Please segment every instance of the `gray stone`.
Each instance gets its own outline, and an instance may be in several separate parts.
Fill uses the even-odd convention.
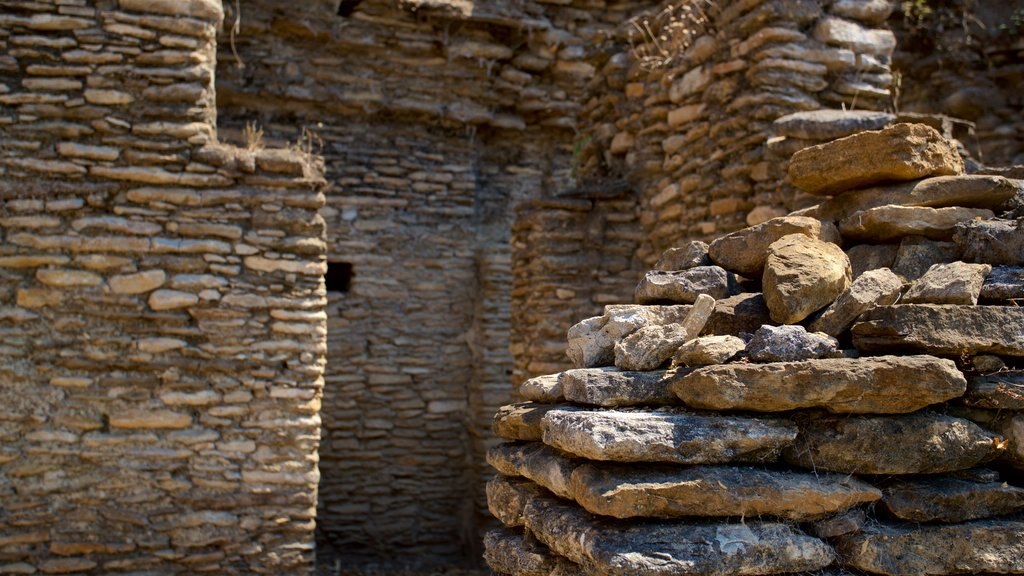
[[[519,387],[519,394],[523,399],[540,403],[555,403],[564,401],[564,398],[557,374],[555,375],[544,375],[531,378],[523,382]]]
[[[801,234],[827,242],[839,243],[839,233],[834,224],[805,216],[786,216],[771,219],[760,224],[725,235],[712,242],[709,248],[709,254],[712,261],[730,271],[752,278],[761,277],[765,264],[769,246],[778,240],[791,234]]]
[[[877,130],[883,128],[894,120],[895,116],[885,112],[830,109],[822,109],[792,113],[776,119],[771,126],[775,134],[792,138],[822,141],[828,141],[852,135],[865,130]]]
[[[1017,220],[985,220],[964,222],[957,226],[957,230],[953,239],[959,248],[965,261],[1006,266],[1024,266],[1024,219]]]
[[[571,369],[560,374],[559,378],[565,398],[571,402],[605,407],[649,405],[678,404],[678,399],[669,389],[670,378],[675,372],[657,371],[623,371],[613,368]]]
[[[989,374],[972,376],[968,380],[967,391],[961,402],[968,406],[999,410],[1024,410],[1024,370],[1010,370]]]
[[[780,449],[796,438],[797,428],[785,418],[749,418],[725,416],[704,416],[678,411],[640,412],[614,411],[555,411],[548,413],[542,421],[545,443],[564,451],[593,460],[627,462],[661,462],[683,464],[710,464],[732,462],[771,462],[776,460]]]
[[[550,576],[559,559],[545,547],[526,538],[518,531],[507,529],[490,529],[484,536],[484,559],[489,567],[497,573],[509,576]]]
[[[958,304],[973,305],[977,304],[984,280],[991,270],[991,266],[987,264],[968,264],[960,261],[947,264],[935,264],[920,278],[914,281],[900,301],[906,304]]]
[[[836,337],[845,332],[860,315],[878,306],[889,306],[899,299],[902,288],[902,280],[886,267],[865,272],[855,279],[847,290],[809,324],[808,330],[827,334]]]
[[[884,23],[892,13],[897,4],[889,0],[837,0],[831,7],[831,12],[839,16],[849,18],[876,25]]]
[[[814,38],[824,43],[849,49],[857,53],[887,56],[891,55],[896,45],[895,35],[889,30],[866,28],[856,23],[832,16],[819,20],[814,30]]]
[[[572,472],[581,462],[573,458],[565,456],[551,447],[539,442],[528,443],[504,443],[493,446],[486,452],[487,463],[505,476],[520,476],[526,478],[564,498],[572,499],[570,483]],[[567,415],[573,412],[565,411]]]
[[[892,526],[877,524],[867,526],[863,532],[839,537],[832,542],[844,565],[871,573],[892,576],[911,576],[949,574],[1024,574],[1024,522],[1012,520],[984,520],[961,524],[932,526]]]
[[[971,468],[996,456],[996,449],[992,435],[972,422],[965,419],[931,413],[918,413],[899,416],[826,416],[806,419],[800,422],[800,434],[795,443],[784,451],[784,458],[791,464],[809,469],[856,474],[938,474]]]
[[[568,333],[568,344],[567,353],[574,366],[580,368],[610,366],[614,363],[614,354],[615,344],[627,336],[646,326],[673,324],[681,322],[686,318],[692,307],[688,305],[663,306],[618,305],[606,307],[604,315],[587,319],[571,327]]]
[[[691,340],[680,347],[673,358],[673,364],[693,367],[720,364],[725,362],[745,349],[746,343],[743,339],[729,335],[719,335],[715,336],[704,336]]]
[[[810,534],[820,538],[833,538],[837,536],[858,532],[862,529],[866,521],[866,516],[863,510],[859,509],[852,509],[827,519],[814,522],[807,526],[807,530]]]
[[[987,209],[958,207],[936,208],[913,206],[887,205],[860,211],[840,221],[839,228],[842,235],[848,240],[866,242],[894,242],[908,236],[922,236],[934,240],[948,240],[952,238],[958,224],[978,218],[993,218],[995,213]]]
[[[1024,182],[999,176],[983,175],[962,175],[958,176],[941,176],[914,181],[853,190],[825,200],[818,205],[815,216],[819,218],[840,220],[857,212],[888,205],[919,206],[936,208],[957,207],[983,208],[995,211],[1003,209],[1011,199],[1024,191]]]
[[[654,370],[671,358],[681,345],[700,334],[714,309],[715,303],[714,299],[706,294],[700,294],[684,320],[678,324],[663,326],[646,326],[629,335],[615,345],[615,365],[624,370]]]
[[[793,155],[788,170],[790,180],[798,188],[814,195],[830,195],[885,182],[915,180],[930,176],[954,175],[963,174],[963,164],[955,147],[933,129],[921,124],[897,124],[879,131],[868,131],[800,150]],[[823,20],[818,29],[828,24]]]
[[[932,241],[922,237],[907,237],[900,244],[892,270],[896,274],[907,280],[915,280],[923,275],[932,265],[940,263],[947,263],[960,260],[959,251],[956,245],[950,242],[944,242]]]
[[[699,295],[708,295],[716,299],[728,297],[737,293],[735,277],[720,266],[701,266],[687,270],[675,271],[665,271],[653,270],[647,273],[638,285],[635,292],[635,301],[639,304],[669,303],[684,304],[693,304]]]
[[[511,527],[521,526],[525,524],[523,513],[526,505],[531,498],[548,494],[548,492],[537,484],[521,477],[498,474],[491,478],[486,485],[486,490],[488,509],[503,525]]]
[[[654,267],[654,270],[663,271],[673,271],[684,270],[692,268],[711,265],[711,262],[708,256],[708,245],[700,241],[692,241],[680,247],[671,248],[665,251]]]
[[[1005,362],[998,356],[986,354],[980,354],[970,358],[971,365],[974,371],[981,373],[987,373],[1000,371],[1006,368]]]
[[[996,301],[1003,300],[1024,299],[1024,267],[1016,266],[995,266],[986,278],[979,295],[981,300]]]
[[[810,333],[802,326],[797,325],[779,326],[764,325],[755,332],[746,347],[747,357],[756,362],[786,362],[822,358],[826,357],[835,352],[839,345],[835,339],[827,334],[815,333]]]
[[[587,573],[608,576],[654,576],[760,574],[811,571],[830,565],[835,558],[831,548],[820,540],[804,535],[788,524],[752,522],[732,524],[694,524],[676,521],[656,521],[626,524],[604,521],[575,506],[549,498],[536,498],[526,507],[526,524],[528,529],[554,552],[582,566]]]
[[[837,358],[763,364],[729,364],[700,368],[678,378],[672,383],[672,389],[689,408],[713,410],[745,410],[761,412],[779,412],[802,408],[820,407],[834,413],[887,414],[909,413],[931,405],[961,396],[967,387],[966,379],[952,361],[928,356],[880,356],[860,358]]]
[[[846,252],[851,263],[852,275],[855,280],[866,272],[883,268],[891,268],[895,261],[899,246],[891,244],[876,245],[866,244],[860,244],[847,249]]]
[[[692,517],[772,517],[796,521],[814,519],[845,510],[855,505],[875,501],[881,497],[881,492],[867,484],[843,475],[764,470],[759,468],[718,466],[638,468],[634,465],[608,465],[584,464],[573,472],[572,489],[577,501],[591,513],[620,518],[644,517],[667,518]]]
[[[541,404],[530,402],[524,402],[502,406],[496,413],[493,420],[492,429],[497,436],[507,440],[540,441],[542,437],[542,431],[540,425],[541,420],[544,414],[553,409],[573,409],[572,406],[557,404]]]
[[[701,335],[733,335],[743,333],[751,333],[761,326],[772,323],[766,303],[761,293],[745,293],[716,301],[715,309]]]
[[[1009,485],[1003,482],[980,482],[944,477],[925,477],[917,479],[896,481],[885,487],[882,503],[885,509],[896,518],[914,522],[935,522],[954,523],[987,518],[1024,511],[1024,489]]]
[[[1016,357],[1024,357],[1024,308],[1009,306],[976,306],[909,304],[879,307],[864,314],[852,329],[854,346],[863,353],[881,353],[895,348],[931,354],[955,357],[985,353]]]
[[[838,246],[799,234],[791,234],[770,245],[762,282],[765,299],[773,321],[782,324],[798,323],[816,311],[832,303],[850,285],[852,273],[848,258]]]

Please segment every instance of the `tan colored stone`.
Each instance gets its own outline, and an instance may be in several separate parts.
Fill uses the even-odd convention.
[[[111,413],[110,418],[110,426],[114,428],[137,429],[183,429],[192,426],[192,419],[189,415],[165,410],[127,410]]]
[[[64,288],[69,287],[96,286],[102,283],[102,277],[94,273],[84,271],[65,269],[41,269],[36,271],[36,278],[42,283],[51,286]]]
[[[197,295],[190,293],[164,289],[160,289],[152,293],[148,300],[149,306],[154,310],[158,311],[185,308],[192,306],[198,303],[199,299]]]
[[[792,234],[801,234],[828,242],[839,243],[839,232],[831,222],[825,223],[814,218],[802,216],[785,216],[768,220],[762,223],[721,237],[712,242],[709,247],[709,255],[712,261],[725,269],[750,278],[756,278],[761,275],[767,258],[768,246],[783,237]]]
[[[122,10],[175,16],[192,17],[207,20],[219,25],[224,17],[222,4],[221,0],[119,0],[118,4]]]
[[[852,279],[852,270],[846,254],[836,245],[811,238],[802,234],[791,234],[770,245],[762,280],[764,295],[772,320],[781,324],[792,324],[800,322],[816,311],[834,302],[848,287]]]
[[[837,337],[848,329],[860,315],[878,306],[892,305],[899,299],[902,288],[902,280],[886,267],[865,272],[855,279],[851,285],[830,305],[808,325],[808,331],[820,332]]]
[[[166,273],[162,270],[148,270],[139,273],[113,276],[108,281],[108,285],[113,292],[119,294],[140,294],[152,291],[163,285],[166,279]]]
[[[956,207],[938,208],[898,206],[891,205],[878,207],[855,213],[839,222],[840,233],[848,240],[878,243],[894,242],[908,236],[922,236],[934,240],[949,240],[953,238],[958,223],[978,219],[988,219],[995,216],[991,210]]]

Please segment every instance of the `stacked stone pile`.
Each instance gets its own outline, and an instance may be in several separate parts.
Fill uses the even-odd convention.
[[[576,368],[526,381],[519,390],[525,402],[504,407],[495,417],[495,432],[507,441],[489,451],[488,462],[500,472],[488,485],[489,508],[504,526],[486,536],[486,560],[496,572],[514,576],[845,573],[906,574],[1024,573],[1024,308],[1024,232],[1020,221],[1007,218],[1024,198],[1024,182],[996,176],[966,176],[955,148],[932,128],[918,124],[898,124],[806,148],[794,155],[788,175],[796,187],[822,198],[818,206],[724,236],[707,245],[697,241],[668,251],[637,287],[635,305],[608,306],[602,316],[586,319],[570,329],[568,354]]]

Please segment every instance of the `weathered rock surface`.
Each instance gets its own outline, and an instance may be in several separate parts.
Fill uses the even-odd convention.
[[[870,485],[842,475],[767,470],[747,467],[707,466],[682,468],[670,467],[647,467],[640,469],[635,466],[583,464],[573,472],[572,489],[577,501],[589,512],[619,518],[644,517],[670,518],[681,517],[759,517],[766,516],[798,521],[807,520],[842,511],[857,504],[875,501],[881,497],[881,492]]]
[[[980,293],[980,299],[991,301],[1018,299],[1024,299],[1024,267],[1016,266],[998,266],[993,268],[985,280]]]
[[[834,224],[805,216],[785,216],[771,219],[755,226],[737,231],[721,237],[710,243],[709,254],[712,261],[727,270],[752,278],[761,277],[767,257],[768,247],[776,241],[791,234],[801,234],[827,242],[839,243],[839,233]]]
[[[849,417],[831,416],[807,419],[800,422],[800,434],[794,444],[784,451],[786,462],[809,469],[858,474],[934,474],[966,469],[995,457],[997,449],[990,434],[969,420],[929,413],[899,416]]]
[[[682,322],[690,312],[690,305],[664,306],[616,305],[606,307],[605,314],[599,317],[589,318],[571,327],[568,332],[568,344],[567,353],[574,366],[578,368],[610,366],[614,363],[614,347],[617,342],[645,326],[673,324]]]
[[[1007,266],[1024,266],[1024,219],[1017,220],[983,220],[964,222],[958,226],[953,239],[959,248],[964,261]]]
[[[548,413],[542,421],[545,443],[564,451],[593,460],[625,462],[661,462],[683,464],[709,464],[733,462],[770,462],[776,460],[780,449],[796,438],[797,428],[786,419],[770,418],[759,419],[725,416],[706,416],[681,412],[571,411],[554,410]]]
[[[918,236],[906,237],[900,244],[891,270],[898,275],[908,280],[914,280],[922,276],[931,266],[941,263],[947,263],[960,260],[959,250],[955,244],[951,242],[932,241]]]
[[[532,543],[517,531],[506,529],[494,529],[487,532],[484,536],[484,559],[490,568],[499,574],[510,576],[549,576],[556,566],[558,558],[542,545]]]
[[[486,492],[489,512],[503,524],[510,527],[523,526],[525,522],[523,514],[526,505],[531,498],[549,494],[541,486],[529,480],[516,476],[510,476],[499,474],[491,478],[486,485]]]
[[[692,268],[712,265],[708,255],[709,247],[706,243],[699,241],[692,241],[680,247],[671,248],[665,251],[655,265],[653,270],[664,271],[671,271],[686,270]]]
[[[810,333],[802,326],[797,325],[775,326],[765,325],[758,329],[747,344],[746,351],[750,360],[757,362],[789,362],[819,358],[823,358],[834,353],[838,347],[838,341],[828,335],[819,333]]]
[[[581,462],[573,458],[565,456],[549,446],[538,442],[528,443],[505,443],[491,447],[487,452],[487,463],[503,474],[509,476],[522,476],[549,490],[560,497],[572,499],[570,481],[572,472]]]
[[[721,364],[746,349],[746,343],[743,339],[729,335],[719,335],[717,336],[704,336],[691,340],[678,349],[673,358],[673,363],[677,365],[693,367]]]
[[[607,407],[645,405],[677,404],[678,400],[669,389],[670,377],[675,372],[659,371],[623,371],[613,368],[570,369],[559,375],[564,396],[569,402]]]
[[[763,276],[764,297],[772,320],[780,324],[796,324],[821,308],[830,304],[848,287],[852,279],[852,271],[847,257],[837,245],[810,238],[799,233],[781,238],[770,246]]]
[[[860,531],[864,525],[867,519],[866,515],[862,509],[853,509],[826,519],[811,523],[806,529],[810,534],[820,538],[831,538]]]
[[[666,521],[626,525],[599,520],[578,507],[550,499],[536,498],[526,508],[527,528],[553,551],[579,564],[590,573],[618,576],[746,575],[809,571],[827,566],[835,559],[831,548],[820,540],[807,536],[784,524],[760,523],[705,525]]]
[[[541,404],[530,402],[523,402],[503,406],[496,412],[493,422],[493,431],[499,437],[509,440],[538,441],[542,440],[542,431],[540,426],[541,418],[551,409],[573,409],[573,406],[557,404]]]
[[[906,304],[954,304],[973,305],[977,304],[984,280],[991,270],[991,266],[987,264],[971,264],[959,262],[933,265],[923,276],[913,282],[900,301]]]
[[[665,303],[688,304],[694,303],[699,295],[706,294],[716,299],[724,298],[738,293],[735,277],[720,266],[701,266],[679,271],[663,271],[653,270],[647,273],[638,285],[635,294],[635,301],[639,304]]]
[[[624,370],[654,370],[669,360],[679,347],[687,341],[698,336],[704,328],[715,308],[715,299],[706,294],[699,294],[686,317],[681,323],[661,326],[645,326],[616,343],[614,350],[616,366]]]
[[[897,481],[884,488],[882,503],[885,509],[896,518],[914,522],[937,522],[954,523],[987,518],[1024,511],[1024,489],[1001,482],[980,482],[944,477],[925,477],[917,479]]]
[[[848,240],[880,243],[898,241],[907,236],[921,236],[934,240],[948,240],[952,239],[959,223],[970,221],[977,218],[991,218],[995,215],[990,210],[958,207],[937,208],[888,205],[857,212],[839,222],[839,229],[844,238]]]
[[[926,356],[878,356],[880,357],[823,359],[767,364],[729,364],[700,368],[675,379],[671,388],[686,405],[693,408],[715,410],[747,410],[761,412],[779,412],[802,408],[820,407],[835,413],[880,414],[899,414],[912,412],[933,404],[961,396],[966,388],[966,379],[952,361]]]
[[[916,527],[877,525],[866,527],[863,532],[839,537],[833,543],[843,565],[872,573],[893,576],[912,576],[949,574],[1024,573],[1024,522],[1011,520],[985,520],[946,526],[924,526]]]
[[[707,335],[733,335],[743,333],[751,333],[763,325],[772,323],[767,305],[762,293],[744,293],[717,301],[713,312],[702,334]]]
[[[542,403],[555,403],[564,401],[560,382],[557,374],[555,375],[544,375],[531,378],[523,382],[519,387],[519,394],[526,400]]]
[[[899,299],[902,288],[902,280],[888,268],[880,268],[867,271],[856,278],[849,287],[840,296],[809,324],[808,330],[827,334],[836,337],[846,331],[860,315],[878,306],[890,306]]]
[[[992,175],[963,175],[934,177],[916,181],[850,191],[823,201],[814,212],[814,216],[819,218],[840,220],[857,212],[888,205],[921,206],[934,208],[957,207],[983,208],[995,211],[1005,206],[1009,200],[1024,190],[1024,182]]]
[[[1024,370],[1010,370],[991,374],[971,376],[968,380],[967,392],[961,401],[964,405],[999,410],[1024,410]]]
[[[788,170],[790,180],[795,186],[811,194],[828,195],[884,182],[914,180],[930,176],[954,175],[963,174],[963,163],[955,147],[932,128],[919,124],[897,124],[881,130],[864,132],[798,151],[792,158]]]
[[[863,110],[855,111],[832,109],[822,109],[789,114],[776,119],[772,125],[773,132],[779,135],[810,140],[827,141],[845,137],[867,130],[879,130],[895,120],[895,116],[889,113]]]
[[[854,347],[863,352],[874,353],[900,349],[932,354],[957,357],[962,354],[988,353],[1016,357],[1024,356],[1024,308],[1007,306],[973,306],[916,304],[879,307],[864,314],[852,329]]]
[[[860,244],[847,249],[846,251],[851,263],[852,273],[855,280],[868,271],[884,268],[891,268],[895,261],[899,246],[890,244],[875,245],[869,244]]]

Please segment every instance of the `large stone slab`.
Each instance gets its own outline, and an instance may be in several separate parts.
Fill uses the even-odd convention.
[[[655,265],[653,270],[666,271],[675,271],[688,269],[703,266],[707,266],[712,264],[709,258],[708,253],[709,248],[706,243],[699,241],[691,241],[681,246],[671,248],[665,251]]]
[[[1013,520],[985,520],[946,526],[890,526],[878,524],[869,526],[862,532],[840,537],[832,541],[844,565],[871,573],[892,576],[908,576],[962,574],[1024,574],[1024,522]]]
[[[959,225],[953,239],[959,248],[965,261],[1007,266],[1024,266],[1024,219],[1019,220],[985,220],[964,222]]]
[[[584,320],[569,329],[567,354],[575,367],[580,368],[608,366],[614,365],[614,345],[627,336],[646,326],[674,324],[682,322],[690,312],[690,305],[662,306],[617,305],[607,306],[603,315]]]
[[[813,213],[816,218],[840,220],[857,212],[887,205],[920,206],[935,208],[956,207],[983,208],[995,211],[1002,209],[1017,194],[1024,193],[1024,182],[992,175],[963,175],[934,177],[916,181],[850,191],[823,201]]]
[[[746,347],[746,353],[750,360],[756,362],[787,362],[814,359],[827,357],[835,353],[838,347],[838,341],[826,334],[809,332],[802,326],[797,325],[775,326],[765,325],[755,331]]]
[[[937,208],[888,205],[857,212],[839,222],[839,228],[844,239],[862,242],[882,243],[899,241],[908,236],[921,236],[934,240],[949,240],[953,238],[958,224],[978,218],[993,218],[993,211],[984,209],[957,207]]]
[[[1024,370],[1009,370],[985,375],[976,375],[969,378],[967,392],[961,401],[964,405],[995,410],[1024,410]]]
[[[713,241],[709,247],[709,255],[712,261],[725,269],[750,278],[760,278],[767,258],[768,247],[776,241],[791,234],[801,234],[828,242],[839,243],[839,233],[834,224],[805,216],[785,216],[771,219],[760,224],[725,235]]]
[[[733,466],[661,467],[639,468],[634,465],[607,465],[585,464],[573,471],[572,490],[577,502],[591,513],[620,518],[645,517],[667,518],[690,517],[774,517],[797,521],[809,520],[840,512],[858,504],[876,501],[882,493],[874,487],[845,475],[808,473]]]
[[[670,391],[669,386],[675,371],[621,371],[615,368],[591,368],[568,370],[559,375],[564,396],[569,402],[607,407],[678,404],[678,398]]]
[[[772,320],[780,324],[794,324],[803,320],[816,311],[832,303],[849,285],[852,280],[852,271],[847,256],[837,245],[810,238],[801,234],[791,234],[773,243],[769,248],[762,281],[765,299]]]
[[[973,305],[977,304],[985,278],[991,271],[991,266],[987,264],[970,264],[958,261],[953,263],[933,265],[923,276],[913,282],[900,301],[906,304],[954,304]]]
[[[772,130],[775,134],[788,137],[822,141],[829,141],[867,130],[879,130],[895,120],[895,116],[885,112],[823,109],[819,110],[797,112],[783,116],[775,120],[772,125]]]
[[[542,432],[540,424],[542,417],[551,409],[573,409],[571,405],[555,404],[543,404],[531,402],[523,402],[503,406],[497,411],[493,419],[492,429],[498,437],[509,440],[538,441],[542,440]]]
[[[876,357],[823,359],[765,364],[729,364],[699,368],[676,379],[671,388],[687,406],[698,409],[773,412],[819,407],[834,413],[875,414],[894,414],[909,413],[933,404],[961,396],[966,388],[966,379],[952,361],[926,356],[880,356]]]
[[[626,462],[660,462],[682,464],[712,464],[734,462],[771,462],[777,460],[779,451],[793,441],[797,433],[797,427],[788,420],[780,418],[753,418],[695,414],[678,411],[645,412],[612,410],[606,411],[555,411],[548,413],[542,421],[545,444],[591,460]]]
[[[923,477],[918,479],[897,481],[884,488],[882,505],[893,517],[914,522],[934,522],[955,523],[987,518],[1024,511],[1024,489],[1001,482],[982,482],[944,477]]]
[[[679,271],[667,271],[653,270],[648,272],[638,285],[635,292],[635,301],[639,304],[671,303],[680,304],[693,304],[700,294],[706,294],[716,299],[724,298],[738,293],[735,277],[720,266],[701,266]]]
[[[571,499],[570,481],[572,472],[581,462],[575,459],[561,454],[556,450],[540,442],[530,442],[528,443],[504,443],[491,447],[486,454],[487,463],[504,475],[524,477],[549,490],[560,497]]]
[[[830,547],[818,539],[802,534],[787,524],[752,522],[732,524],[697,524],[667,521],[624,524],[599,520],[577,506],[551,499],[536,498],[526,508],[526,524],[530,531],[554,552],[582,566],[587,573],[605,576],[624,576],[747,575],[810,571],[825,567],[833,561],[834,555]]]
[[[505,526],[513,527],[525,525],[523,512],[528,501],[532,498],[549,494],[546,490],[539,485],[527,479],[521,477],[498,474],[491,478],[487,483],[485,487],[489,512]]]
[[[895,303],[900,296],[902,288],[902,280],[888,268],[880,268],[865,272],[856,278],[849,287],[830,305],[821,312],[808,326],[809,331],[820,332],[836,337],[845,332],[860,315],[878,306],[887,306]]]
[[[1024,299],[1024,267],[1018,266],[996,266],[986,278],[979,296],[981,300],[994,301],[1002,301],[1016,299]]]
[[[614,348],[615,366],[625,370],[654,370],[669,360],[682,344],[698,336],[704,328],[715,308],[715,299],[706,294],[699,294],[685,319],[676,324],[643,327],[616,343]]]
[[[809,469],[856,474],[936,474],[971,468],[996,456],[997,448],[991,434],[968,420],[931,413],[920,413],[903,416],[876,416],[870,417],[828,416],[806,419],[800,422],[800,434],[794,444],[784,451],[786,462]]]
[[[1024,308],[1008,306],[978,306],[910,304],[879,307],[865,313],[852,329],[854,346],[860,351],[870,353],[883,353],[890,350],[899,349],[943,356],[958,357],[962,354],[988,353],[1016,357],[1024,357]]]
[[[919,124],[897,124],[879,131],[867,131],[820,145],[805,148],[792,155],[788,170],[789,178],[795,186],[808,193],[819,195],[830,195],[885,182],[915,180],[931,176],[963,174],[963,163],[955,147],[932,128]]]
[[[495,572],[507,576],[550,576],[560,561],[565,561],[552,553],[544,546],[531,537],[523,534],[519,531],[507,529],[490,529],[484,536],[484,559],[489,567]]]

